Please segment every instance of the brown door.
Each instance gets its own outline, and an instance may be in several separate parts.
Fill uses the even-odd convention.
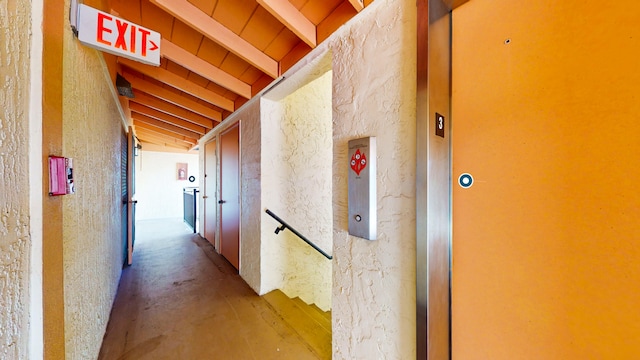
[[[129,142],[130,142],[128,133],[123,128],[122,132],[121,149],[121,194],[122,206],[121,210],[122,232],[123,265],[129,265],[129,215],[128,211],[129,205],[129,195],[128,172],[129,152],[128,154]]]
[[[220,135],[221,150],[220,163],[221,167],[220,196],[218,202],[220,205],[221,222],[220,227],[220,253],[237,269],[239,269],[239,161],[239,126],[237,124]]]
[[[204,171],[205,175],[204,188],[204,193],[203,197],[204,201],[204,236],[215,248],[215,232],[217,221],[216,181],[216,141],[212,141],[205,144],[205,167]]]
[[[137,201],[135,199],[135,158],[134,153],[136,144],[132,127],[129,127],[127,154],[128,161],[127,164],[127,177],[128,199],[128,220],[127,229],[128,227],[127,235],[127,264],[130,265],[132,264],[134,244],[135,244],[135,209]]]

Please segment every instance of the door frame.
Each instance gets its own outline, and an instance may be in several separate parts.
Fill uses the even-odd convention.
[[[135,239],[135,207],[137,202],[135,199],[135,150],[136,144],[135,137],[132,126],[129,126],[127,137],[127,189],[128,193],[127,212],[127,265],[132,265],[133,261],[133,251]]]
[[[241,263],[241,222],[242,204],[241,199],[242,195],[241,186],[242,173],[241,166],[241,121],[238,121],[231,124],[219,132],[217,136],[218,140],[217,148],[219,156],[217,158],[219,171],[218,172],[218,177],[217,196],[219,206],[217,215],[218,221],[217,229],[219,233],[218,239],[218,252],[224,256],[223,233],[222,214],[223,216],[222,205],[219,201],[224,200],[222,195],[223,187],[222,178],[223,174],[222,163],[222,136],[236,128],[238,132],[238,203],[238,259],[237,270],[240,271]]]
[[[122,200],[121,209],[121,243],[122,263],[123,267],[128,266],[128,245],[129,229],[128,225],[129,213],[129,186],[128,181],[129,175],[128,170],[129,156],[129,134],[126,127],[122,127],[121,144],[121,165],[120,169],[121,189],[121,202]]]
[[[202,219],[203,227],[203,237],[214,246],[215,250],[219,250],[219,217],[219,213],[217,210],[217,200],[219,197],[219,187],[218,185],[220,180],[219,167],[219,150],[218,146],[219,142],[216,136],[204,143],[204,163],[203,172],[204,176],[203,187],[203,215]],[[207,166],[208,160],[207,148],[212,145],[214,149],[214,158],[212,171],[209,171]],[[207,211],[208,203],[216,208],[213,218],[210,219]],[[213,222],[213,234],[210,234],[206,231],[210,222]],[[207,181],[213,181],[214,184],[210,190],[207,185]]]
[[[417,98],[416,118],[417,150],[416,165],[416,335],[417,359],[451,359],[451,252],[452,244],[451,221],[451,168],[452,164],[451,141],[451,22],[452,10],[467,0],[451,1],[444,0],[418,0],[417,49]],[[443,119],[440,127],[438,119]]]

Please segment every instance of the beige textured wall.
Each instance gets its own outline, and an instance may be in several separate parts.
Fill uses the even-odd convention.
[[[235,119],[240,120],[240,156],[241,160],[240,173],[241,178],[240,191],[241,195],[240,204],[241,217],[240,222],[240,274],[243,278],[256,292],[260,293],[261,284],[260,275],[261,258],[260,251],[260,224],[259,219],[263,210],[260,198],[262,189],[260,179],[261,140],[260,133],[262,128],[260,122],[260,102],[257,98],[245,104],[242,113]]]
[[[177,163],[188,163],[187,175],[199,178],[199,169],[198,154],[173,153],[141,150],[136,158],[136,190],[135,197],[138,202],[136,206],[136,220],[172,218],[183,219],[183,187],[198,187],[198,181],[192,183],[187,180],[177,180]]]
[[[67,31],[64,38],[63,84],[63,156],[73,158],[76,193],[63,198],[64,273],[65,293],[65,324],[66,358],[71,359],[96,359],[99,351],[115,294],[122,266],[120,157],[123,124],[100,53],[82,45]]]
[[[31,28],[31,7],[30,2],[14,0],[5,0],[0,3],[0,47],[0,77],[2,84],[0,91],[0,255],[0,328],[0,359],[28,359],[28,322],[29,310],[28,306],[30,233],[29,218],[30,214],[28,185],[29,181],[28,165],[29,77],[29,65],[30,37],[27,29]]]
[[[237,111],[214,129],[199,140],[200,169],[204,168],[205,157],[204,159],[205,144],[218,136],[236,122],[240,122],[240,252],[240,265],[239,274],[256,293],[261,294],[261,231],[259,219],[263,211],[261,199],[261,193],[262,189],[260,176],[261,172],[261,129],[260,116],[261,110],[259,98],[255,97],[246,103]],[[201,175],[199,185],[202,189],[204,182],[203,171],[199,171]],[[204,224],[203,212],[200,212],[200,222]],[[217,161],[217,169],[219,172],[220,164],[218,156]],[[218,174],[215,182],[219,182]],[[216,242],[220,241],[218,236]]]
[[[262,114],[263,132],[262,185],[265,190],[262,195],[263,204],[330,255],[332,248],[332,113],[331,107],[332,89],[332,73],[325,68],[323,74],[316,78],[300,79],[301,85],[294,79],[292,92],[277,101],[262,100]],[[262,290],[278,288],[290,297],[299,297],[307,303],[313,303],[325,311],[331,308],[331,289],[332,269],[331,262],[318,253],[288,230],[275,235],[274,230],[280,224],[265,213],[262,217]],[[274,97],[287,92],[281,88],[291,88],[291,84],[283,83],[274,90]],[[319,65],[311,64],[312,68]]]
[[[283,217],[288,217],[282,212],[285,202],[282,198],[280,186],[277,176],[281,163],[278,151],[279,142],[283,141],[279,123],[285,117],[283,107],[277,98],[270,99],[268,95],[260,100],[261,119],[263,144],[260,150],[261,156],[260,184],[267,190],[261,192],[261,200],[264,209],[269,209]],[[288,243],[289,234],[285,234],[288,230],[276,236],[275,229],[281,225],[262,210],[260,217],[260,257],[261,261],[258,276],[260,280],[260,294],[265,294],[277,289],[282,289],[284,281],[281,264],[285,262],[279,259],[284,256],[281,253]]]
[[[416,10],[415,0],[376,0],[354,19],[335,33],[328,41],[333,54],[333,106],[334,136],[333,164],[334,248],[333,318],[333,359],[415,359],[415,184]],[[348,139],[376,135],[378,168],[377,183],[378,241],[368,241],[348,235],[347,183],[348,171]]]
[[[415,359],[415,177],[416,45],[416,8],[413,0],[377,0],[286,73],[287,78],[328,53],[331,61],[332,79],[332,132],[333,154],[332,158],[333,278],[332,291],[333,359]],[[272,139],[260,134],[267,131],[260,122],[261,111],[273,111],[273,100],[262,102],[254,99],[233,115],[228,122],[241,120],[241,275],[256,292],[261,293],[270,290],[261,278],[269,269],[261,258],[261,246],[266,246],[266,239],[261,239],[261,227],[276,229],[272,219],[262,213],[267,206],[262,197],[271,190],[261,182],[262,173],[261,160],[274,155],[265,150]],[[347,200],[348,140],[365,136],[376,136],[378,148],[377,200],[378,204],[378,241],[368,241],[348,235]],[[216,134],[217,130],[202,139],[202,144]]]

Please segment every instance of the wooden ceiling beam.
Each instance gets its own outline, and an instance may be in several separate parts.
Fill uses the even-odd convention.
[[[166,146],[164,141],[158,140],[159,139],[150,138],[148,139],[140,139],[141,143],[150,143],[155,145]]]
[[[257,0],[257,2],[308,45],[314,49],[317,45],[316,26],[308,19],[293,5],[287,0]],[[357,2],[363,0],[349,0]]]
[[[181,139],[159,136],[151,131],[147,131],[141,128],[138,128],[139,133],[137,135],[140,141],[146,141],[150,139],[153,139],[161,141],[165,143],[175,144],[177,145],[191,147],[196,145],[194,144],[180,140]]]
[[[317,34],[318,42],[322,42],[337,30],[341,26],[351,19],[357,12],[350,3],[346,2],[341,2],[341,4],[333,10],[333,12],[325,18],[322,22],[318,24],[317,29]]]
[[[200,138],[200,134],[187,130],[177,126],[173,125],[167,123],[139,113],[132,113],[132,117],[136,125],[136,121],[143,122],[149,125],[152,125],[159,128],[164,129],[176,134],[198,139]]]
[[[155,67],[147,65],[127,59],[119,57],[117,62],[132,69],[157,80],[214,105],[233,112],[235,110],[233,101],[225,97],[192,82],[182,77],[160,67]]]
[[[131,111],[137,113],[145,115],[170,124],[192,131],[199,134],[203,135],[208,131],[205,127],[194,124],[190,122],[154,109],[137,103],[131,102],[130,107]]]
[[[143,150],[148,151],[170,152],[171,153],[194,153],[194,152],[192,152],[193,147],[188,149],[181,149],[179,150],[174,148],[170,148],[163,145],[159,145],[154,143],[143,141],[141,143],[143,147]],[[197,154],[197,152],[195,152],[195,154]]]
[[[185,143],[180,141],[176,139],[157,137],[152,134],[148,133],[144,131],[139,131],[141,132],[137,135],[141,140],[142,141],[153,141],[160,142],[166,144],[173,144],[175,145],[189,147],[193,145],[191,144]]]
[[[146,139],[145,139],[143,143],[151,144],[163,147],[177,148],[186,151],[190,150],[190,146],[185,146],[163,141],[159,139],[150,138]]]
[[[166,58],[215,83],[247,99],[251,99],[251,86],[247,84],[235,77],[204,60],[163,38],[161,45],[161,55]]]
[[[167,130],[160,128],[142,122],[136,121],[136,129],[142,129],[153,132],[157,134],[176,138],[181,139],[184,141],[195,145],[199,141],[195,138],[193,138],[182,135],[177,134]]]
[[[296,46],[292,48],[290,52],[286,55],[283,58],[280,62],[281,70],[282,68],[283,73],[287,71],[297,63],[308,54],[308,47],[304,43],[300,42]]]
[[[159,7],[207,37],[262,71],[274,78],[279,77],[279,63],[245,40],[186,0],[150,0],[151,3]]]
[[[151,83],[136,76],[129,72],[125,72],[123,74],[130,83],[134,89],[139,90],[148,94],[175,105],[194,112],[211,119],[218,121],[222,121],[222,113],[219,111],[208,107],[192,100],[184,97],[164,88]]]
[[[131,101],[168,114],[185,120],[204,127],[211,130],[215,125],[214,121],[201,115],[172,104],[140,91],[135,93],[135,98],[129,99]]]
[[[164,142],[173,143],[184,146],[191,146],[195,143],[187,142],[181,139],[184,137],[175,137],[163,135],[152,131],[136,125],[136,133],[139,138],[146,139],[153,138],[164,141]]]
[[[360,11],[364,9],[365,6],[364,1],[365,0],[349,0],[349,1],[356,11],[360,12]]]

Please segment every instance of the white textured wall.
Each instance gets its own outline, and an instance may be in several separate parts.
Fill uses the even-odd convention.
[[[286,74],[286,78],[328,53],[331,59],[332,83],[333,153],[332,157],[333,279],[332,289],[333,359],[415,359],[415,197],[416,4],[413,0],[377,0],[313,51]],[[267,168],[257,164],[278,155],[268,152],[271,142],[277,141],[265,124],[260,124],[260,112],[279,112],[273,100],[250,102],[228,120],[241,122],[242,191],[241,214],[241,275],[259,294],[269,290],[267,286],[261,289],[261,262],[268,261],[264,253],[260,259],[260,246],[266,246],[266,237],[261,240],[261,229],[275,229],[275,224],[262,213],[266,207],[281,206],[264,203],[271,189],[261,182],[261,177],[268,178]],[[376,135],[378,148],[377,198],[378,208],[378,241],[368,241],[348,235],[347,183],[348,171],[348,139]],[[269,285],[275,279],[266,277],[264,285]],[[215,132],[206,136],[203,141],[215,136]],[[266,272],[269,266],[262,264],[262,271]],[[313,187],[312,183],[298,184]]]
[[[29,310],[28,306],[30,233],[29,181],[28,164],[29,98],[30,70],[29,66],[30,38],[28,29],[31,29],[31,3],[26,1],[7,0],[0,2],[0,17],[2,24],[0,28],[0,78],[2,83],[0,91],[0,291],[0,359],[28,359],[28,322]]]
[[[63,197],[63,233],[65,329],[66,359],[93,359],[97,358],[117,287],[123,261],[122,257],[120,156],[123,125],[122,120],[101,55],[95,50],[82,46],[73,36],[71,31],[66,31],[64,38],[63,73],[63,153],[58,155],[73,158],[76,193]],[[65,26],[69,26],[67,19]]]
[[[278,100],[270,100],[265,97],[260,100],[260,108],[263,144],[260,150],[261,156],[261,165],[260,182],[265,190],[260,193],[264,209],[269,209],[285,217],[280,210],[284,207],[279,203],[283,201],[277,175],[278,171],[282,167],[279,154],[279,142],[283,141],[281,132],[278,123],[284,119],[284,108]],[[258,275],[261,283],[260,294],[265,294],[276,289],[281,289],[285,280],[280,265],[283,254],[279,253],[286,246],[289,235],[282,232],[275,236],[275,229],[281,225],[267,213],[260,213],[260,230],[259,235],[261,240],[259,254],[261,261]]]
[[[263,210],[261,199],[262,188],[260,179],[261,173],[260,163],[261,159],[261,144],[260,101],[254,99],[244,105],[242,113],[237,118],[240,122],[240,156],[241,160],[240,173],[240,192],[241,196],[240,205],[240,274],[243,278],[257,293],[261,293],[261,281],[260,277],[261,259],[260,217]]]
[[[30,103],[29,142],[30,163],[29,170],[30,211],[31,259],[39,259],[30,261],[29,308],[29,359],[38,359],[44,357],[44,346],[43,269],[43,242],[43,197],[46,196],[42,190],[43,170],[43,103],[42,99],[43,89],[43,47],[44,35],[42,30],[44,14],[44,4],[42,0],[31,1],[31,45],[30,55],[31,69]]]
[[[333,53],[333,94],[334,148],[333,167],[334,269],[333,300],[333,359],[415,359],[415,155],[416,43],[416,6],[413,0],[376,0],[345,26],[339,29],[327,42]],[[378,241],[368,241],[348,235],[347,183],[348,173],[348,140],[366,136],[376,136],[378,155],[377,189]]]
[[[332,112],[331,107],[332,87],[332,73],[323,68],[325,74],[294,87],[284,98],[271,101],[264,99],[262,103],[263,147],[262,170],[263,204],[327,253],[331,254],[333,245],[332,232]],[[274,235],[274,229],[280,224],[267,215],[262,215],[262,265],[263,291],[278,288],[290,297],[299,297],[305,302],[315,304],[323,310],[330,310],[331,304],[332,263],[288,230]],[[289,88],[290,84],[282,83],[274,93],[281,92],[280,88]]]
[[[198,154],[169,153],[165,152],[147,151],[143,149],[136,158],[136,192],[135,197],[138,202],[136,206],[136,220],[172,218],[183,218],[183,187],[198,187],[200,175]],[[177,163],[188,163],[188,176],[196,176],[196,181],[192,183],[187,180],[177,180]]]
[[[261,153],[261,130],[260,115],[261,111],[259,99],[255,96],[222,123],[199,140],[200,164],[204,164],[205,143],[218,138],[219,134],[240,121],[240,265],[239,274],[256,293],[262,294],[261,273],[261,225],[260,218],[263,211],[261,199],[262,186],[261,181],[261,157],[265,155]],[[217,170],[220,170],[220,155],[217,159]],[[218,172],[215,173],[216,181],[219,182]],[[204,178],[198,183],[203,186]]]

